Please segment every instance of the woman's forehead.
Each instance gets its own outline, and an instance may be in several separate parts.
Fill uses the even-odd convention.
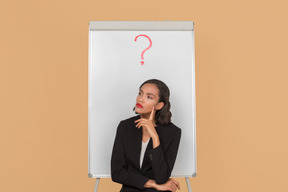
[[[159,91],[156,85],[148,83],[144,84],[140,89],[142,91],[148,94],[152,94],[156,96],[158,95],[158,91]]]

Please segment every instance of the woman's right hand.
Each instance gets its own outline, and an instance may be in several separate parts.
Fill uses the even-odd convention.
[[[162,184],[158,184],[156,185],[156,189],[159,191],[168,191],[166,190],[174,192],[177,190],[177,187],[180,191],[180,186],[179,182],[171,178],[169,178],[169,179],[166,183]]]

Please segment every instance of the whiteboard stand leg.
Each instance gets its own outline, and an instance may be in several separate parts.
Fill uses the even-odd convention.
[[[94,192],[97,192],[98,187],[100,179],[101,178],[97,178],[96,180],[95,189],[94,187]]]
[[[190,184],[189,177],[185,177],[188,189],[189,192],[192,192]]]

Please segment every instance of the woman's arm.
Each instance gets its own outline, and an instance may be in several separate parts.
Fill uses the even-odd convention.
[[[155,181],[155,180],[150,179],[145,183],[144,187],[147,188],[155,188],[155,190],[157,185]]]
[[[152,167],[155,178],[155,182],[158,184],[162,184],[166,183],[171,175],[171,173],[173,169],[177,154],[181,136],[181,129],[179,129],[172,140],[168,147],[167,151],[163,152],[162,148],[161,143],[155,148],[152,149],[148,151],[148,153]]]
[[[122,120],[118,126],[113,148],[111,159],[111,177],[114,182],[116,182],[138,188],[142,190],[143,189],[145,184],[149,179],[149,178],[144,176],[140,174],[133,173],[127,170],[126,167],[126,160],[124,152],[123,141],[123,129],[125,125]]]
[[[154,188],[159,191],[173,191],[173,192],[177,190],[178,188],[180,191],[180,186],[179,182],[171,178],[164,184],[158,184],[153,180],[149,179],[144,186],[146,188]]]

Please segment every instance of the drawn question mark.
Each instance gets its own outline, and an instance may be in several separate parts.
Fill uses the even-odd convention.
[[[152,42],[150,38],[151,37],[149,37],[146,35],[142,34],[135,37],[135,43],[136,41],[139,36],[143,36],[147,38],[148,38],[148,39],[150,43],[150,44],[146,49],[142,51],[141,56],[142,61],[140,61],[141,65],[145,64],[144,63],[144,55],[145,51],[146,51],[151,48],[152,44]]]

